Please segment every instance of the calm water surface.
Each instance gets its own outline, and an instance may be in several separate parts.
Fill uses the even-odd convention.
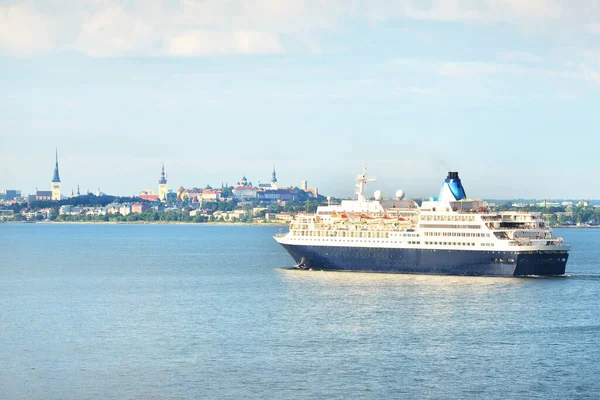
[[[87,399],[271,398],[286,399],[325,398],[595,399],[600,398],[600,230],[585,229],[556,230],[572,245],[566,278],[514,279],[336,273],[287,270],[294,262],[271,237],[279,227],[177,225],[82,225],[0,224],[0,399]]]

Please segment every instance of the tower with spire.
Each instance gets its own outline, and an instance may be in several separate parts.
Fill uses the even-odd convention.
[[[60,201],[61,199],[61,183],[59,175],[58,157],[57,150],[56,148],[56,158],[53,178],[51,184],[51,192],[52,190],[51,200],[56,201]]]
[[[167,184],[167,180],[165,174],[164,166],[164,162],[163,161],[162,167],[161,176],[159,180],[158,191],[159,200],[162,201],[166,201],[167,199],[168,188]]]
[[[276,173],[275,167],[275,163],[273,163],[273,169],[271,182],[271,186],[272,188],[276,188],[278,187]]]

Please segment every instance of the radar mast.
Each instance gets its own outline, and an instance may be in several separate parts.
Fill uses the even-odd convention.
[[[371,178],[367,179],[367,165],[366,162],[363,166],[362,174],[356,176],[356,186],[357,190],[356,193],[358,197],[358,201],[361,202],[366,202],[367,200],[364,194],[365,185],[369,182],[376,182],[376,178]]]

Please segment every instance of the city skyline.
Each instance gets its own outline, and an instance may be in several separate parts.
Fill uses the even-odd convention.
[[[594,155],[598,145],[600,85],[600,8],[592,1],[577,2],[542,0],[532,2],[502,1],[366,2],[314,4],[298,0],[281,3],[257,2],[163,2],[147,7],[140,1],[64,2],[26,0],[0,3],[0,170],[0,188],[50,190],[55,145],[60,151],[62,192],[68,195],[73,187],[127,196],[155,188],[163,159],[171,188],[237,182],[244,174],[255,183],[268,181],[274,159],[282,184],[297,186],[305,179],[325,195],[351,197],[355,178],[364,162],[378,182],[369,186],[390,195],[402,187],[410,198],[434,197],[448,171],[459,171],[468,195],[479,198],[600,198],[596,177],[600,172]]]
[[[166,171],[164,161],[162,161],[158,181],[154,186],[150,185],[141,189],[133,188],[131,193],[122,193],[106,192],[100,188],[80,190],[80,184],[78,183],[72,188],[70,193],[66,188],[62,191],[62,198],[66,199],[74,195],[93,194],[98,194],[98,193],[123,197],[137,197],[141,194],[146,195],[151,192],[160,198],[161,187],[163,187],[162,191],[166,196],[167,191],[175,194],[180,186],[186,189],[211,187],[214,189],[219,189],[223,187],[234,187],[245,186],[239,181],[222,180],[220,184],[214,184],[208,183],[200,185],[196,184],[187,185],[176,183],[172,184]],[[510,198],[498,197],[488,197],[485,199],[501,200],[538,199],[543,199],[550,200],[554,199],[565,200],[598,200],[595,198],[579,198],[571,196],[565,196],[561,197],[514,197]],[[247,179],[247,174],[243,174],[242,181],[248,182],[248,186],[259,187],[267,183],[272,184],[274,178],[277,183],[275,164],[274,162],[270,171],[270,180],[266,181],[262,180],[258,180],[253,183],[251,179]],[[58,176],[59,171],[58,154],[58,147],[55,150],[55,163],[53,168],[54,174],[49,184],[52,186],[57,182],[62,182]],[[366,193],[368,197],[376,191],[382,190],[382,187],[372,175],[367,176],[373,179],[368,188]],[[35,194],[38,190],[45,191],[45,188],[37,186],[30,193],[20,188],[12,188],[12,190],[22,191],[25,198],[27,194]],[[356,198],[355,193],[356,187],[352,186],[352,194],[337,196],[327,193],[323,195],[341,198]],[[382,193],[384,197],[390,198],[394,197],[396,189],[390,189]],[[294,183],[282,186],[286,188],[291,187],[300,187],[308,182],[305,178],[297,185]],[[420,199],[438,196],[436,192],[428,196],[413,196],[412,198]],[[485,198],[473,196],[475,198]],[[59,197],[61,192],[59,188]],[[362,165],[366,168],[366,164]]]

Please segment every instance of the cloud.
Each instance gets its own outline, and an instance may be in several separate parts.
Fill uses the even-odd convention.
[[[43,15],[36,13],[30,5],[26,3],[22,4],[12,4],[0,5],[0,50],[2,49],[9,54],[19,56],[26,56],[52,49],[54,42],[54,28],[52,19]]]
[[[229,32],[221,32],[198,30],[193,30],[177,36],[171,39],[166,46],[166,53],[171,55],[180,56],[202,56],[216,54],[238,53],[239,54],[259,54],[280,53],[283,51],[283,47],[275,34],[267,32],[241,31]]]
[[[311,51],[321,48],[318,38],[322,32],[342,29],[347,25],[361,21],[376,24],[381,21],[394,21],[410,19],[482,24],[501,23],[527,31],[533,30],[545,34],[556,35],[565,30],[587,35],[600,33],[600,8],[595,0],[432,0],[426,2],[419,0],[329,0],[325,2],[312,0],[165,0],[157,1],[135,0],[16,0],[0,3],[0,52],[23,56],[55,51],[74,50],[92,56],[115,56],[135,54],[179,56],[225,54],[279,53],[289,51]]]
[[[522,51],[503,51],[497,55],[498,60],[505,62],[524,63],[529,64],[533,64],[543,62],[542,58],[531,53]]]
[[[600,71],[598,70],[593,69],[585,65],[580,65],[578,69],[579,73],[574,75],[595,85],[600,88]]]
[[[592,23],[587,25],[586,24],[586,29],[589,33],[596,34],[600,34],[600,23]]]
[[[523,68],[517,65],[512,64],[481,62],[446,62],[437,62],[435,68],[440,75],[453,78],[474,78],[505,74],[509,73],[514,74],[520,74],[524,72]]]

